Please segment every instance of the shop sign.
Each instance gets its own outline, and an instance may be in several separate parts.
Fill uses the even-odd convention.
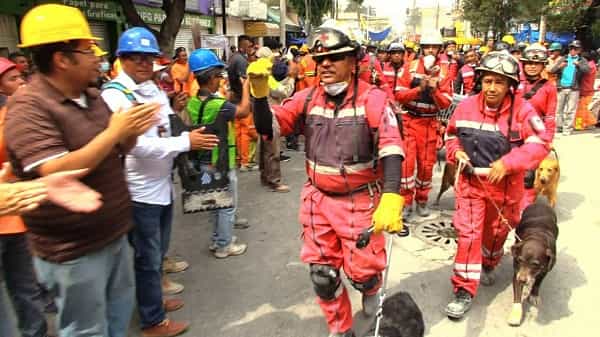
[[[155,25],[160,25],[166,19],[166,14],[161,9],[147,6],[135,5],[136,9],[138,13],[144,22],[148,24]],[[213,27],[212,21],[212,17],[200,15],[189,13],[185,13],[182,22],[182,26],[189,27],[195,24],[197,24],[202,27],[209,28]]]
[[[79,8],[85,14],[88,19],[103,21],[107,21],[112,20],[114,21],[119,20],[119,14],[120,6],[115,2],[98,1],[84,0],[62,0],[63,4],[70,6]]]

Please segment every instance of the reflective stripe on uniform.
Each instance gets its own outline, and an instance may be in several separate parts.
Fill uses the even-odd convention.
[[[540,137],[533,135],[534,136],[529,136],[525,141],[525,143],[531,143],[546,144]]]
[[[498,124],[484,123],[474,121],[466,120],[457,120],[456,123],[456,127],[459,128],[468,128],[480,130],[491,131],[498,131],[500,130]]]
[[[467,72],[463,72],[462,75],[463,78],[467,77],[471,77],[474,76],[474,72],[473,71],[469,71]]]
[[[365,106],[361,107],[356,107],[356,113],[354,108],[349,108],[338,110],[337,118],[341,118],[346,117],[351,117],[355,116],[365,116]],[[334,118],[334,110],[319,106],[315,106],[310,110],[309,115],[321,116],[332,119]]]
[[[405,157],[404,151],[403,150],[400,146],[394,145],[388,145],[390,146],[386,146],[379,150],[378,154],[379,158],[382,158],[386,156],[395,155],[400,155],[404,157]]]
[[[432,181],[422,181],[417,178],[415,179],[416,183],[416,186],[424,188],[431,187],[432,183]]]
[[[321,164],[315,164],[312,160],[307,159],[306,161],[310,168],[315,172],[319,174],[328,175],[338,175],[338,176],[342,175],[340,167],[333,167]],[[365,163],[360,163],[349,165],[344,165],[344,169],[347,174],[352,174],[357,173],[364,170],[373,168],[373,160]]]
[[[411,102],[406,103],[406,106],[418,109],[437,109],[437,106],[434,104],[423,103],[414,101],[409,101]]]

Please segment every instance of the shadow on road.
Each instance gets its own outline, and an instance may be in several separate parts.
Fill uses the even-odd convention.
[[[567,221],[573,218],[573,213],[585,200],[584,194],[569,192],[561,192],[559,190],[556,207],[557,215],[559,223]]]

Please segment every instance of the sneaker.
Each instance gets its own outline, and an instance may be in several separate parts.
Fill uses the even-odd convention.
[[[271,185],[270,187],[271,191],[276,192],[282,193],[286,193],[290,192],[290,188],[288,185],[282,184],[277,184],[275,185]]]
[[[163,302],[163,306],[165,311],[168,312],[172,312],[176,311],[180,309],[184,306],[184,301],[180,299],[164,299]]]
[[[211,252],[215,252],[218,248],[218,244],[217,246],[216,242],[212,242],[209,246],[208,248]],[[232,243],[236,243],[238,238],[236,237],[238,236],[233,235],[231,241]]]
[[[431,213],[426,203],[417,203],[416,209],[416,213],[421,217],[426,217],[430,216]]]
[[[484,266],[482,272],[481,276],[480,283],[485,286],[491,286],[495,283],[496,279],[496,275],[493,267]]]
[[[368,316],[369,317],[373,316],[377,313],[379,302],[379,298],[378,293],[374,293],[376,294],[368,295],[366,294],[362,294],[362,308],[364,315]]]
[[[176,336],[182,333],[188,329],[190,325],[190,323],[186,321],[170,321],[169,319],[165,319],[160,323],[150,328],[142,329],[142,337],[171,337]]]
[[[445,307],[445,312],[449,318],[453,318],[458,319],[462,318],[465,314],[471,308],[472,302],[472,295],[465,290],[461,288],[455,293],[455,298]]]
[[[280,162],[287,162],[291,160],[291,157],[284,154],[280,154]]]
[[[233,242],[228,245],[224,247],[221,248],[217,248],[214,254],[215,257],[221,259],[226,258],[230,256],[236,256],[244,254],[247,248],[247,244],[243,244],[233,243]]]
[[[248,172],[256,170],[256,166],[246,165],[241,165],[239,169],[240,172]]]
[[[181,293],[183,291],[185,287],[181,284],[174,282],[170,280],[165,276],[163,276],[162,281],[162,291],[164,295],[173,295]]]
[[[246,229],[250,227],[248,219],[239,217],[236,217],[235,221],[234,222],[234,228],[239,229]]]
[[[175,260],[168,257],[165,257],[163,261],[163,272],[168,273],[178,273],[186,270],[189,266],[189,264],[185,261],[175,261]]]

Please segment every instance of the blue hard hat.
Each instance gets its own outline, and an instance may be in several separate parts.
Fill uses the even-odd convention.
[[[190,54],[188,59],[189,63],[190,70],[195,73],[203,71],[208,69],[217,67],[224,68],[225,64],[220,61],[216,54],[209,49],[201,48],[195,50]]]
[[[122,33],[118,42],[117,56],[128,53],[141,53],[158,55],[160,52],[157,41],[153,33],[151,33],[148,29],[141,27],[133,27]]]

